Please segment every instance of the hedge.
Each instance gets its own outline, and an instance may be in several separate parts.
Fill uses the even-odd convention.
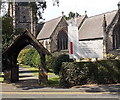
[[[59,75],[60,69],[61,71],[62,62],[72,62],[74,60],[70,59],[69,60],[69,55],[65,54],[63,54],[59,55],[59,56],[54,58],[54,60],[52,64],[53,70],[56,75]]]
[[[77,85],[92,84],[107,84],[120,83],[120,60],[101,60],[103,61],[89,62],[66,62],[62,64],[62,67],[60,73],[60,85],[63,87],[69,87]]]

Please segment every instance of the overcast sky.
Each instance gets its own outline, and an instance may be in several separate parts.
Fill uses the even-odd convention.
[[[43,15],[43,19],[44,17],[46,22],[47,21],[58,17],[62,15],[62,11],[63,11],[65,15],[69,15],[67,14],[71,11],[73,12],[77,12],[81,15],[84,15],[85,13],[85,11],[87,11],[87,15],[90,16],[92,16],[103,13],[110,11],[112,11],[118,9],[117,5],[120,0],[58,0],[60,1],[59,6],[60,7],[56,6],[53,6],[53,2],[52,1],[54,0],[46,0],[47,2],[47,8],[44,12]]]
[[[87,14],[88,16],[92,16],[106,12],[118,9],[117,5],[120,0],[59,0],[60,2],[59,7],[55,6],[52,5],[52,0],[46,0],[47,2],[47,8],[44,13],[43,16],[46,20],[46,21],[60,16],[63,14],[60,12],[64,11],[64,14],[67,15],[68,15],[68,14],[70,11],[74,12],[78,12],[79,14],[84,15],[85,13],[86,10],[87,12]]]

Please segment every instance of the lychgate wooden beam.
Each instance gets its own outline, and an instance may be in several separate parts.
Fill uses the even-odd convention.
[[[18,71],[19,66],[17,64],[17,58],[21,50],[25,47],[30,44],[31,45],[37,50],[41,58],[41,63],[40,70],[41,68],[42,72],[46,72],[49,70],[46,67],[45,56],[46,54],[50,55],[49,51],[45,48],[44,48],[42,44],[37,41],[37,40],[27,29],[25,32],[15,39],[15,41],[7,48],[5,52],[3,52],[2,57],[3,57],[2,61],[4,76],[4,80],[7,82],[15,82],[19,80],[19,69]],[[41,78],[40,80],[42,80]]]

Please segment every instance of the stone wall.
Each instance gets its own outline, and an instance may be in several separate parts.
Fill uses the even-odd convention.
[[[50,45],[51,40],[49,39],[46,39],[38,41],[50,52],[51,52]]]
[[[111,28],[109,29],[109,33],[106,34],[108,34],[107,43],[107,51],[108,53],[115,50],[120,48],[120,41],[119,43],[120,39],[120,26],[119,22],[120,24],[119,14],[117,14],[114,19],[112,23],[111,24]]]
[[[32,34],[33,32],[33,27],[31,27],[32,25],[30,24],[33,24],[32,19],[32,9],[28,6],[17,6],[16,9],[15,13],[16,15],[16,19],[15,17],[16,23],[16,28],[19,29],[24,29],[22,30],[28,29]]]
[[[115,29],[116,31],[115,27],[118,22],[119,15],[117,14],[110,25],[109,26],[107,36],[108,34],[107,41],[107,52],[108,52],[114,49],[114,38],[113,40],[115,33],[116,35]]]
[[[58,33],[62,30],[66,32],[67,34],[68,32],[67,25],[68,27],[68,25],[64,18],[61,19],[61,20],[54,31],[49,39],[40,40],[39,42],[43,44],[44,47],[48,49],[48,51],[53,52],[51,53],[56,52],[57,52],[58,48],[57,50],[57,44],[58,46],[57,42],[58,38],[56,37],[58,37]]]
[[[35,34],[35,26],[36,26],[33,20],[33,16],[32,9],[29,5],[30,4],[26,5],[20,5],[22,4],[17,2],[17,3],[12,2],[14,3],[10,3],[9,8],[9,13],[10,15],[13,19],[13,24],[14,28],[21,31],[22,29],[22,31],[26,29],[28,29],[31,33]]]
[[[66,32],[67,34],[68,32],[67,25],[68,27],[68,25],[64,18],[63,17],[57,27],[53,33],[51,37],[51,42],[50,46],[51,52],[53,52],[57,51],[57,47],[58,43],[57,45],[57,39],[58,33],[62,30]]]

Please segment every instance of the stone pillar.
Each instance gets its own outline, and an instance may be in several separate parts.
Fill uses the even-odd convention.
[[[48,78],[46,70],[45,71],[46,63],[45,54],[42,54],[41,57],[41,64],[39,68],[39,84],[46,84],[48,82]]]
[[[104,14],[103,21],[103,58],[106,59],[107,57],[107,46],[108,46],[107,44],[108,40],[107,42],[108,37],[106,31],[107,24],[106,21],[106,16]]]
[[[4,82],[9,83],[13,83],[18,81],[19,79],[19,68],[16,64],[16,66],[14,66],[10,68],[4,70]]]

